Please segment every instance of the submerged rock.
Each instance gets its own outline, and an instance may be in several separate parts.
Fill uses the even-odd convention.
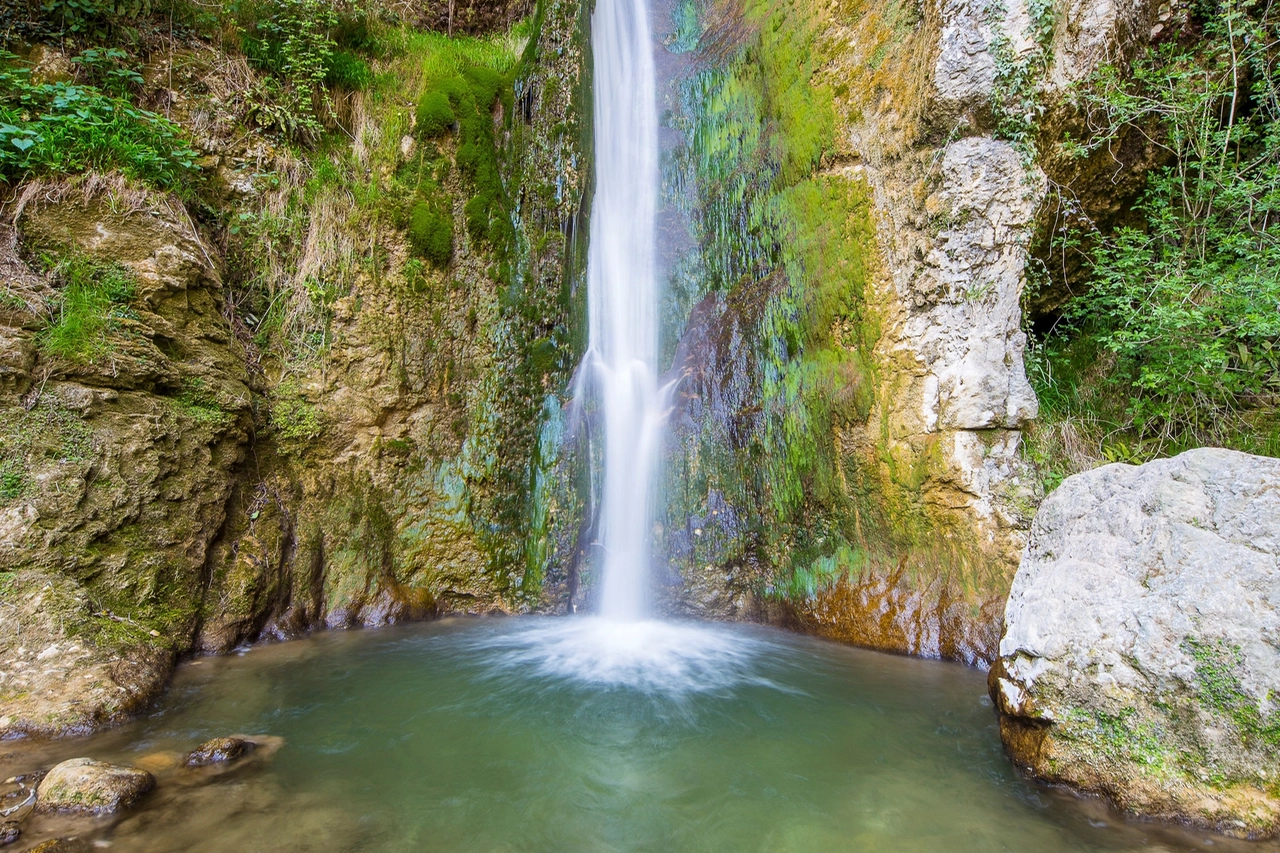
[[[38,810],[43,811],[68,811],[98,814],[111,813],[132,805],[155,786],[155,777],[147,771],[127,766],[114,765],[87,758],[75,758],[56,765],[42,781],[38,789]]]
[[[44,842],[31,849],[28,853],[87,853],[91,848],[89,844],[77,838],[55,838]]]
[[[250,740],[236,737],[221,737],[209,740],[199,746],[187,756],[185,764],[190,767],[196,767],[229,762],[236,760],[248,754],[256,748],[257,744]]]
[[[16,841],[21,834],[20,825],[15,821],[6,821],[0,824],[0,846],[8,845]]]
[[[999,659],[990,676],[991,693],[1000,710],[1002,737],[1014,758],[1038,775],[1108,795],[1122,807],[1141,814],[1185,820],[1249,838],[1280,835],[1280,520],[1280,461],[1219,449],[1202,449],[1136,467],[1117,463],[1069,478],[1040,507],[1007,606]]]

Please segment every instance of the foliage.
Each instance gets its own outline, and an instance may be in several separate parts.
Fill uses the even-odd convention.
[[[368,63],[353,52],[344,50],[335,50],[329,56],[323,82],[327,88],[357,91],[369,88],[373,84],[374,75]]]
[[[296,112],[293,125],[299,138],[314,140],[324,134],[323,122],[328,119],[328,103],[323,98],[326,80],[334,70],[334,53],[336,45],[331,33],[339,21],[335,6],[328,0],[261,0],[257,3],[245,4],[241,13],[256,19],[251,30],[246,31],[243,41],[244,52],[258,66],[279,76],[287,85],[277,93],[286,108]]]
[[[991,97],[991,106],[998,136],[1011,142],[1029,166],[1036,156],[1036,137],[1038,120],[1045,110],[1040,85],[1050,59],[1055,23],[1052,0],[1028,0],[1029,25],[1023,35],[1030,47],[1017,51],[1011,34],[1005,32],[1001,23],[1007,14],[1004,5],[998,1],[988,6],[988,15],[993,19],[993,38],[989,49],[995,64],[995,79]]]
[[[0,38],[12,38],[15,34],[31,40],[44,38],[84,40],[89,39],[104,39],[114,36],[123,28],[135,24],[153,12],[152,0],[24,0],[8,0],[7,4],[0,4],[0,23],[7,31]]]
[[[36,84],[31,78],[31,70],[10,53],[0,53],[0,178],[15,180],[39,174],[73,174],[85,171],[119,171],[128,176],[168,189],[183,190],[194,176],[196,152],[186,143],[182,129],[160,115],[134,107],[124,95],[141,81],[122,50],[86,50],[75,60],[86,78],[99,81],[99,85],[61,81]]]
[[[56,300],[56,320],[37,337],[40,347],[45,354],[78,363],[93,364],[107,358],[115,351],[122,322],[132,317],[130,306],[134,294],[135,284],[132,275],[120,265],[96,263],[81,256],[73,255],[63,260],[54,270],[64,284]]]
[[[1080,96],[1091,115],[1096,133],[1091,148],[1106,147],[1126,133],[1140,133],[1165,152],[1168,165],[1153,171],[1135,208],[1141,223],[1095,237],[1089,291],[1072,302],[1056,332],[1040,344],[1042,392],[1054,397],[1074,348],[1093,347],[1109,369],[1097,378],[1124,407],[1110,415],[1132,444],[1146,448],[1140,457],[1206,443],[1276,454],[1280,424],[1274,414],[1280,397],[1280,245],[1275,224],[1280,215],[1280,80],[1274,69],[1278,56],[1272,13],[1248,0],[1227,0],[1205,12],[1202,38],[1154,46],[1127,75],[1114,67],[1103,70]]]

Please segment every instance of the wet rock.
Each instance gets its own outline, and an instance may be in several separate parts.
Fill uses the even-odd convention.
[[[92,848],[89,844],[77,838],[56,838],[44,842],[31,849],[28,853],[87,853]]]
[[[11,844],[15,842],[21,834],[20,825],[15,821],[6,821],[0,824],[0,846]]]
[[[212,739],[200,745],[186,757],[185,764],[190,767],[196,767],[231,762],[243,757],[255,749],[256,745],[253,741],[236,737],[223,737]]]
[[[38,791],[38,810],[43,811],[66,811],[97,814],[111,813],[132,805],[155,786],[155,777],[147,771],[127,766],[114,765],[87,758],[78,758],[65,761],[53,768],[40,784]]]
[[[992,697],[1000,709],[1003,740],[1015,759],[1043,777],[1106,794],[1123,807],[1142,814],[1191,821],[1243,837],[1268,837],[1280,834],[1280,648],[1280,461],[1219,449],[1201,449],[1141,466],[1111,465],[1069,478],[1041,505],[1007,605],[999,660],[990,677]]]

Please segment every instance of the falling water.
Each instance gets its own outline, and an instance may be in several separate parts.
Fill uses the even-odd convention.
[[[658,168],[656,87],[646,0],[599,0],[593,15],[596,187],[591,221],[588,284],[590,349],[587,360],[595,371],[604,415],[604,460],[599,535],[604,554],[601,614],[613,620],[635,620],[645,615],[650,517],[650,500],[662,406],[657,380],[657,287],[654,266]]]

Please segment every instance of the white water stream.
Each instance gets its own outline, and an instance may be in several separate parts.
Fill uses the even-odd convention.
[[[658,297],[655,270],[655,222],[659,182],[656,89],[651,34],[645,0],[599,0],[592,18],[596,184],[591,222],[588,266],[589,350],[586,360],[600,390],[604,422],[603,477],[598,538],[604,551],[600,613],[609,620],[636,620],[646,616],[652,491],[664,404],[657,380]]]

